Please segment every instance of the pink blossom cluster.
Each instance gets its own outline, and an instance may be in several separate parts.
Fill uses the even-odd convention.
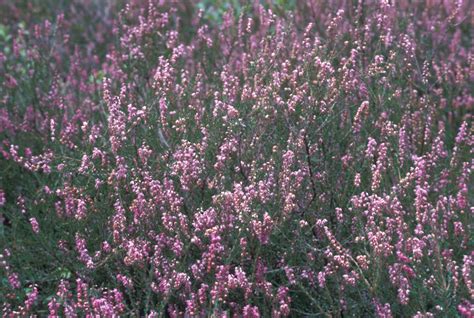
[[[3,317],[47,316],[52,317],[308,317],[313,316],[406,317],[474,317],[473,248],[474,88],[474,4],[470,1],[333,1],[232,1],[233,5],[210,1],[140,0],[118,1],[7,1],[0,2],[0,265],[0,302]]]

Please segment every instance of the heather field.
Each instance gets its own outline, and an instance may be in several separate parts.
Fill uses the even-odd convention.
[[[230,0],[0,0],[0,310],[2,317],[181,317],[185,318],[388,317],[474,317],[474,120],[474,0]]]

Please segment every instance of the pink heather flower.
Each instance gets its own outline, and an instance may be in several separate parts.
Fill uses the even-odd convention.
[[[352,123],[353,131],[355,134],[359,133],[362,126],[362,122],[364,118],[368,116],[369,106],[369,102],[364,100],[358,109],[356,114],[353,120],[353,125]]]
[[[207,267],[206,265],[207,272],[210,272],[216,265],[216,261],[220,258],[220,254],[225,250],[225,248],[222,244],[222,239],[219,232],[216,228],[212,228],[214,229],[211,229],[209,234],[211,241],[208,248],[208,252],[204,254],[203,253],[203,258],[206,262]]]
[[[464,121],[459,129],[458,133],[455,139],[456,144],[458,144],[458,145],[462,143],[467,139],[468,135],[468,130],[467,125],[468,125],[466,121]]]
[[[101,250],[106,253],[110,253],[112,252],[112,248],[110,244],[106,241],[102,242],[101,246]]]
[[[359,187],[361,183],[361,177],[360,173],[356,173],[354,179],[354,185],[355,187]]]
[[[372,188],[371,186],[372,191],[376,191],[379,188],[382,177],[383,172],[385,172],[387,165],[386,161],[387,159],[387,147],[385,143],[381,143],[378,148],[377,160],[376,164],[372,166]]]
[[[319,286],[320,288],[324,288],[326,285],[326,273],[324,271],[320,271],[322,272],[319,272],[317,278],[318,276],[318,280]]]
[[[20,280],[19,282],[19,277],[17,273],[13,273],[8,276],[8,281],[10,285],[13,289],[17,289],[21,287]]]
[[[467,289],[472,299],[473,297],[474,299],[474,285],[472,277],[472,269],[474,266],[474,252],[473,252],[469,255],[465,255],[463,259],[463,263],[462,270],[461,269],[463,279]]]
[[[62,279],[59,284],[57,290],[56,294],[59,298],[60,299],[66,300],[67,299],[71,296],[70,291],[69,292],[70,285],[68,281]]]
[[[90,159],[88,155],[84,154],[82,158],[81,165],[78,170],[79,173],[82,174],[86,174],[87,170],[89,169],[90,163]]]
[[[190,315],[191,317],[198,316],[199,310],[199,305],[197,299],[197,297],[195,293],[191,293],[190,298],[191,299],[186,300],[186,314],[184,315]]]
[[[38,290],[36,286],[31,286],[32,290],[27,294],[27,298],[25,301],[25,308],[28,313],[32,308],[36,301],[38,297]]]
[[[49,312],[48,318],[52,318],[59,317],[59,310],[61,305],[57,302],[56,298],[50,298],[52,299],[48,302],[48,306]]]
[[[131,266],[133,264],[142,264],[146,259],[149,253],[150,247],[150,243],[141,238],[129,240],[123,243],[126,254],[124,258],[124,262],[127,266]]]
[[[256,306],[246,305],[243,309],[243,314],[242,312],[243,318],[259,318],[260,316],[260,314],[258,309]]]
[[[288,15],[271,12],[275,6],[256,1],[237,17],[230,5],[218,20],[192,1],[156,0],[134,0],[98,8],[95,1],[68,17],[51,15],[51,22],[24,11],[43,12],[41,1],[25,8],[7,0],[6,28],[11,37],[0,54],[0,67],[4,81],[0,85],[0,155],[7,172],[0,189],[0,221],[4,222],[7,247],[16,224],[23,216],[25,229],[47,236],[45,222],[56,217],[60,230],[49,254],[77,258],[74,277],[59,281],[56,295],[38,295],[50,281],[34,287],[20,300],[25,276],[21,269],[21,245],[0,254],[0,270],[8,278],[2,311],[4,317],[43,315],[73,317],[117,317],[134,312],[149,317],[279,317],[300,315],[300,302],[292,302],[289,289],[303,284],[320,302],[324,312],[331,303],[351,317],[351,304],[368,299],[374,315],[385,318],[410,315],[419,318],[448,315],[435,303],[430,312],[417,302],[412,287],[421,286],[427,299],[433,298],[446,277],[459,316],[474,318],[473,253],[469,250],[470,220],[474,210],[471,206],[472,153],[473,57],[465,29],[471,32],[470,1],[428,1],[422,7],[414,1],[341,1],[300,1]],[[381,271],[379,288],[389,284],[396,292],[395,299],[376,298],[369,285],[377,271]],[[92,21],[93,34],[84,33],[87,45],[77,45],[76,26]],[[87,250],[93,242],[101,245],[96,252]],[[30,84],[37,77],[48,86]],[[109,283],[98,279],[108,272]],[[447,93],[446,88],[455,88],[456,94]],[[427,61],[425,51],[435,54]],[[452,130],[462,120],[458,133]],[[187,29],[197,30],[190,38]],[[45,11],[55,13],[57,5]],[[431,50],[430,45],[447,49]],[[19,218],[9,217],[16,210]]]
[[[366,156],[369,160],[372,160],[374,158],[376,150],[377,144],[377,143],[373,138],[369,137],[367,147],[365,152]]]
[[[216,162],[214,166],[215,170],[221,170],[225,167],[225,163],[229,160],[232,154],[237,152],[238,150],[238,142],[237,138],[229,137],[224,140],[219,150],[219,154],[216,157]]]
[[[140,223],[140,220],[144,218],[144,217],[147,213],[147,207],[148,205],[144,195],[142,192],[139,192],[136,197],[132,202],[130,209],[133,213],[134,217],[134,223]]]
[[[400,129],[398,139],[399,139],[398,144],[398,148],[399,154],[398,156],[400,164],[403,165],[406,159],[406,157],[410,155],[409,141],[408,140],[405,124]]]
[[[5,205],[6,201],[5,193],[3,189],[0,189],[0,207]]]
[[[66,317],[77,317],[77,315],[75,307],[71,305],[66,303],[64,306],[64,312]]]
[[[112,230],[113,238],[116,243],[120,242],[122,238],[122,234],[125,230],[126,223],[126,219],[125,210],[120,201],[120,200],[117,199],[114,205],[114,209],[115,213],[112,217],[111,224],[112,222]]]
[[[89,287],[87,283],[82,280],[84,279],[78,278],[76,280],[76,290],[77,300],[76,307],[83,310],[87,313],[90,313],[89,292]]]
[[[45,185],[43,189],[45,193],[49,195],[53,193],[52,192],[50,188],[46,185]]]
[[[148,162],[148,160],[151,156],[153,152],[152,150],[148,145],[144,144],[138,149],[138,154],[142,163],[142,164],[146,165]]]
[[[125,180],[127,176],[128,168],[127,164],[126,163],[125,158],[121,156],[117,156],[116,159],[117,165],[117,169],[115,175],[117,181],[121,180]]]
[[[150,318],[157,318],[161,316],[155,311],[153,310],[145,317]]]
[[[84,263],[87,267],[91,269],[94,268],[94,264],[92,259],[89,255],[86,244],[86,240],[78,233],[76,233],[76,249],[79,254],[79,260]]]
[[[179,176],[182,187],[184,191],[189,191],[192,184],[196,184],[199,180],[202,169],[201,164],[196,147],[192,144],[188,142],[184,141],[182,147],[175,152],[173,156],[175,161],[172,168],[173,170],[173,175]]]
[[[75,218],[79,220],[83,219],[86,217],[87,211],[86,203],[84,199],[78,199],[77,202],[77,208],[75,212]]]
[[[117,274],[116,277],[117,281],[118,281],[126,288],[131,288],[133,287],[133,283],[131,279],[130,278],[126,276],[121,274]]]
[[[369,268],[369,261],[367,256],[365,255],[358,255],[356,258],[357,262],[361,268],[361,269],[366,270],[370,269]]]
[[[458,306],[457,308],[460,315],[465,318],[472,318],[474,315],[474,304],[467,300],[463,300]]]
[[[113,304],[112,304],[105,298],[96,298],[92,300],[92,306],[95,314],[100,317],[100,316],[105,317],[113,317],[115,313],[114,311]]]
[[[94,186],[96,190],[100,190],[99,189],[104,183],[104,181],[97,178],[95,180],[95,186]]]
[[[336,216],[336,220],[337,218],[338,223],[342,223],[344,221],[344,217],[343,210],[341,208],[337,207],[335,210]]]
[[[411,287],[409,280],[404,274],[405,273],[403,269],[405,265],[397,263],[389,266],[389,278],[393,285],[397,287],[398,297],[400,303],[404,305],[408,304],[409,300],[409,296]]]
[[[455,139],[455,145],[453,150],[453,154],[451,158],[451,162],[450,163],[451,167],[454,167],[459,159],[459,153],[463,144],[465,143],[472,144],[472,138],[469,138],[470,136],[468,128],[468,124],[465,120],[459,129]]]
[[[296,277],[294,273],[294,269],[288,266],[285,266],[284,269],[286,276],[290,285],[292,285],[296,284]]]
[[[461,174],[458,180],[458,188],[459,190],[456,196],[457,202],[457,206],[461,209],[463,209],[467,208],[468,202],[468,181],[472,170],[469,163],[465,162],[463,165]]]
[[[386,232],[384,231],[368,231],[367,236],[368,240],[376,255],[383,256],[387,257],[392,254],[393,248],[393,247],[390,243],[390,239]]]
[[[285,317],[289,315],[290,313],[290,308],[291,298],[288,294],[290,290],[286,287],[282,286],[278,288],[277,294],[277,298],[279,306],[275,313],[279,316],[281,316],[280,315]]]
[[[36,218],[34,217],[33,217],[29,219],[32,229],[34,233],[38,234],[40,230],[39,224]]]
[[[273,221],[269,214],[266,211],[263,216],[263,221],[255,220],[252,221],[252,227],[254,232],[262,245],[268,244],[269,240],[269,236],[270,236],[273,225]]]

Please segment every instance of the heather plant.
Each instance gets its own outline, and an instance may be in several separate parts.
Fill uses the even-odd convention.
[[[0,3],[0,218],[0,298],[3,316],[96,317],[136,316],[161,317],[466,317],[474,317],[474,253],[472,240],[474,140],[472,118],[474,99],[473,4],[469,1],[179,1],[169,0],[87,1],[7,1]]]

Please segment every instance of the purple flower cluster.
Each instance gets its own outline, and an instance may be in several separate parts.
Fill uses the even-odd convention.
[[[0,272],[5,278],[0,284],[1,316],[98,317],[136,316],[157,317],[294,317],[324,316],[433,317],[474,317],[473,189],[474,149],[473,119],[474,97],[473,3],[469,1],[235,1],[233,5],[219,5],[210,1],[139,0],[117,1],[13,1],[0,2]]]

